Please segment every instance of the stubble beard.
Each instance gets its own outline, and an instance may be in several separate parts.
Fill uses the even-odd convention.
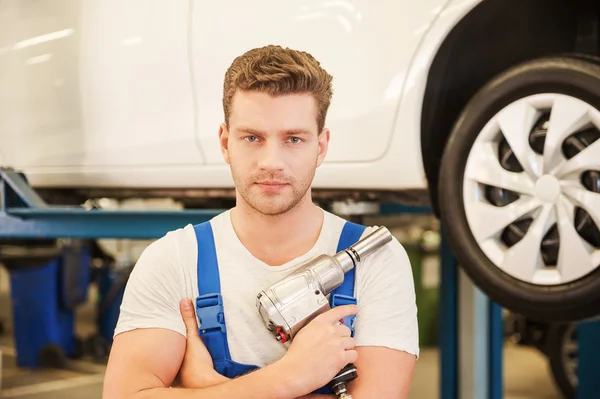
[[[258,213],[269,216],[278,216],[286,213],[295,208],[304,198],[312,183],[315,172],[314,169],[310,176],[300,181],[288,178],[284,180],[288,185],[280,192],[270,193],[261,191],[255,185],[256,178],[252,178],[247,181],[242,181],[234,175],[234,181],[239,195],[248,206]]]

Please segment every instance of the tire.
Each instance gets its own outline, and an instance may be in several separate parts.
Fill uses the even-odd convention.
[[[578,55],[564,55],[533,60],[511,68],[488,82],[467,104],[454,126],[443,155],[440,174],[439,193],[440,218],[450,246],[460,266],[480,289],[491,299],[503,307],[537,321],[575,321],[600,314],[600,257],[585,257],[583,250],[576,253],[573,249],[591,246],[600,250],[600,207],[586,207],[573,198],[585,192],[586,198],[594,198],[600,203],[597,178],[600,174],[600,165],[596,160],[589,170],[576,171],[571,162],[568,169],[553,169],[561,180],[546,176],[532,165],[544,166],[544,156],[550,160],[551,166],[560,166],[579,155],[588,148],[580,143],[585,134],[586,144],[600,146],[600,107],[600,61],[595,57]],[[542,119],[531,118],[528,122],[537,123],[535,135],[530,135],[528,143],[512,128],[512,136],[503,133],[515,119],[502,116],[504,124],[497,123],[497,115],[531,115],[527,113],[506,114],[506,107],[510,105],[512,110],[520,109],[526,96],[531,103],[543,109],[545,104],[566,104],[552,101],[568,101],[580,108],[584,102],[594,108],[586,114],[593,123],[575,130],[566,148],[565,141],[558,141],[554,158],[548,158],[544,147],[550,121],[544,124]],[[549,232],[540,240],[533,240],[535,234],[529,229],[541,217],[554,215],[554,210],[560,210],[558,220],[562,224],[544,229]],[[510,211],[526,205],[540,214],[529,215],[532,220],[510,220],[505,224],[496,224],[501,218],[508,217]],[[534,262],[525,260],[533,253],[531,247],[544,256],[544,273],[531,271]],[[506,263],[508,267],[500,267],[505,251],[514,250],[516,261]],[[510,184],[510,190],[500,190],[496,187],[518,180],[520,193]],[[475,211],[493,208],[495,214],[480,213],[478,218],[474,217]],[[570,213],[573,205],[583,208],[586,212]],[[561,237],[566,237],[574,245],[562,245]],[[584,185],[590,176],[594,181],[592,186]],[[525,157],[516,156],[514,148]],[[564,215],[575,215],[574,221]],[[576,115],[569,111],[563,115]],[[578,173],[565,173],[570,169]],[[486,183],[482,186],[473,182]],[[579,242],[588,241],[582,246]]]
[[[578,384],[577,367],[577,323],[568,323],[566,324],[552,324],[549,329],[548,334],[548,338],[546,350],[552,374],[558,387],[566,399],[577,399],[577,388]]]

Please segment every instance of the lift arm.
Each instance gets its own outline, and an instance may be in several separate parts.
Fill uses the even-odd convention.
[[[7,168],[0,168],[0,238],[27,238],[31,239],[66,238],[115,238],[146,239],[159,238],[171,230],[183,227],[188,224],[195,224],[205,222],[223,211],[221,210],[142,211],[87,209],[82,206],[50,206],[30,186],[23,174]]]

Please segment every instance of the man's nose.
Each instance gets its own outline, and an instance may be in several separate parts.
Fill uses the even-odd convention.
[[[265,170],[273,171],[280,170],[284,170],[284,153],[283,149],[278,143],[274,141],[270,141],[263,146],[263,150],[260,155],[259,161],[259,165],[260,169]]]

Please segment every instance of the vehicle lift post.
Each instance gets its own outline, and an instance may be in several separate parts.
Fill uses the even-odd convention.
[[[503,348],[504,334],[502,309],[481,292],[458,266],[456,259],[449,247],[445,232],[442,225],[441,255],[440,312],[440,395],[441,399],[456,399],[460,398],[479,399],[501,399],[503,395]]]
[[[598,398],[600,390],[600,321],[596,320],[585,321],[578,324],[577,331],[578,357],[578,390],[577,395],[578,399]]]

